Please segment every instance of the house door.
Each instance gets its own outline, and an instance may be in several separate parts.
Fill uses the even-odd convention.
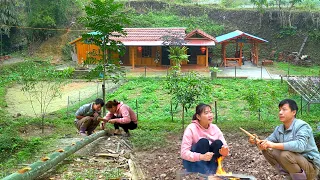
[[[168,46],[162,46],[161,50],[162,52],[161,66],[162,65],[170,65],[169,54],[168,48],[169,50]]]
[[[189,60],[188,64],[197,64],[197,56],[199,52],[200,51],[198,46],[190,46],[189,45],[188,50],[187,52],[189,56],[188,60]]]

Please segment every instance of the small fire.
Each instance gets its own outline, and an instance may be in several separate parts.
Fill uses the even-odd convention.
[[[232,175],[232,172],[228,172],[228,173],[223,169],[222,164],[223,157],[222,156],[217,159],[218,165],[216,173],[216,175]]]

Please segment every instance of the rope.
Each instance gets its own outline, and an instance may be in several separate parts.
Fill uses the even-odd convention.
[[[1,27],[8,27],[12,28],[25,29],[41,30],[46,30],[61,31],[69,31],[67,32],[72,31],[85,31],[87,32],[92,30],[79,29],[77,30],[72,30],[69,28],[39,28],[24,26],[19,26],[5,25],[1,25]]]

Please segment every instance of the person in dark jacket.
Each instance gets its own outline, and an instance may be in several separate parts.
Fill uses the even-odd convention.
[[[75,114],[76,118],[74,122],[78,130],[80,135],[83,136],[91,135],[100,122],[97,118],[101,116],[101,109],[104,105],[104,101],[102,99],[98,98],[99,99],[96,99],[94,103],[85,104],[78,109]]]

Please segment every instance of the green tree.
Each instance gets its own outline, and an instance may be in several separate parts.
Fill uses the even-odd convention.
[[[10,27],[10,25],[15,25],[17,24],[18,16],[16,9],[16,4],[15,0],[1,0],[0,7],[0,20],[1,28],[0,26],[1,31],[1,35],[2,33],[8,35],[9,35]]]
[[[116,71],[120,71],[120,68],[117,68],[117,64],[119,63],[119,59],[113,59],[111,55],[112,52],[117,52],[121,55],[123,55],[125,51],[123,44],[119,41],[113,39],[113,38],[122,36],[126,35],[126,34],[123,28],[130,22],[126,15],[125,8],[124,10],[123,4],[116,2],[113,0],[92,0],[92,2],[85,7],[86,16],[79,19],[81,23],[95,32],[91,33],[83,34],[83,39],[88,40],[94,44],[100,47],[102,54],[102,59],[103,73],[102,71],[103,81],[102,89],[103,95],[103,99],[105,102],[105,87],[106,73],[109,72],[108,75],[114,77],[120,77],[113,75],[118,74]],[[105,106],[102,113],[105,114]]]
[[[57,33],[57,31],[52,31],[52,29],[59,28],[65,28],[65,27],[69,28],[71,24],[75,19],[78,14],[80,14],[80,6],[81,6],[79,1],[59,0],[51,1],[53,0],[25,0],[24,8],[26,15],[26,25],[38,29],[33,29],[28,31],[27,35],[29,42],[40,41],[40,42]]]
[[[11,25],[15,25],[17,24],[18,16],[16,8],[16,1],[14,0],[0,0],[0,54],[1,52],[0,56],[4,55],[3,54],[3,35],[5,35],[9,36],[10,32]]]
[[[41,118],[41,122],[42,134],[44,131],[44,125],[46,113],[48,108],[53,100],[61,95],[61,88],[67,81],[67,79],[71,74],[73,72],[68,69],[61,72],[56,71],[54,67],[50,66],[49,62],[36,63],[31,61],[19,71],[22,71],[20,82],[22,85],[22,90],[25,94],[30,102],[35,115]],[[39,106],[40,112],[37,112],[35,106]]]
[[[172,73],[168,75],[167,79],[166,88],[168,91],[172,96],[172,101],[176,108],[177,108],[179,104],[182,106],[182,132],[184,129],[184,111],[187,111],[191,106],[192,105],[196,103],[205,96],[206,96],[212,92],[212,87],[208,84],[211,84],[205,79],[201,78],[201,76],[195,72],[188,72],[186,73],[182,73],[177,76],[176,74]]]
[[[265,8],[269,7],[268,6],[268,1],[266,0],[250,0],[251,2],[252,3],[257,6],[258,12],[259,10],[260,16],[259,26],[261,29],[262,22],[262,18],[264,11],[265,13]]]
[[[188,48],[184,46],[182,46],[186,43],[183,35],[177,32],[174,32],[168,31],[167,35],[161,37],[163,41],[163,45],[168,46],[169,46],[169,57],[172,62],[173,60],[173,64],[172,69],[173,70],[178,73],[180,73],[181,69],[181,65],[182,61],[188,61],[188,57],[187,52]]]

